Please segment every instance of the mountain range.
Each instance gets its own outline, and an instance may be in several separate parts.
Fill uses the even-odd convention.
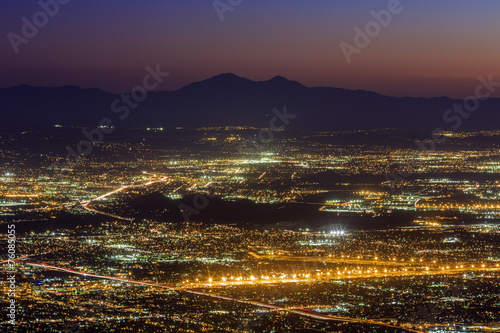
[[[455,104],[462,105],[464,101],[443,97],[428,98],[392,97],[368,91],[326,87],[307,87],[298,82],[277,76],[267,81],[254,81],[231,74],[221,74],[203,81],[193,83],[174,91],[152,91],[134,109],[130,108],[130,113],[123,121],[119,117],[122,113],[114,113],[111,106],[116,99],[121,99],[120,94],[108,93],[98,88],[84,89],[74,86],[52,87],[35,87],[24,85],[0,89],[0,130],[33,129],[57,125],[72,126],[97,127],[101,119],[109,117],[117,127],[129,128],[162,127],[167,129],[179,127],[192,128],[218,126],[244,126],[269,127],[274,108],[282,111],[285,105],[288,113],[297,116],[287,125],[290,129],[303,130],[340,130],[384,128],[399,128],[428,131],[438,127],[447,130],[488,130],[497,129],[500,122],[500,99],[494,98],[479,101],[479,108],[467,118],[451,112],[444,120],[445,112]]]

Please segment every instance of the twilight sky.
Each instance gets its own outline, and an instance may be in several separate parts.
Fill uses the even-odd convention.
[[[146,66],[160,63],[162,70],[171,72],[160,90],[174,90],[194,81],[199,81],[218,74],[230,72],[254,80],[265,80],[281,75],[309,86],[327,86],[370,90],[394,96],[448,96],[461,98],[474,93],[478,76],[491,74],[500,81],[500,44],[498,36],[500,29],[500,0],[400,0],[401,13],[393,15],[390,23],[371,39],[370,44],[351,57],[351,63],[347,63],[339,44],[345,42],[354,46],[355,26],[362,28],[373,19],[369,11],[387,9],[389,0],[244,0],[231,11],[224,13],[224,21],[220,20],[211,0],[72,0],[60,6],[59,11],[35,36],[19,46],[19,54],[15,53],[7,34],[11,32],[22,36],[23,16],[33,22],[33,15],[41,9],[37,0],[1,0],[0,5],[0,88],[23,84],[43,86],[77,85],[85,88],[98,87],[111,92],[126,92],[142,81]],[[223,3],[238,3],[240,0],[222,0]]]

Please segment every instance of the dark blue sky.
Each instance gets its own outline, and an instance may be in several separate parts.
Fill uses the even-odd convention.
[[[1,87],[23,84],[54,86],[69,84],[85,87],[98,87],[110,91],[127,91],[141,80],[146,66],[160,63],[171,75],[161,89],[170,90],[221,73],[230,72],[255,80],[266,80],[278,74],[311,86],[321,85],[370,90],[392,95],[428,96],[443,95],[462,97],[473,93],[477,76],[492,74],[500,79],[500,45],[498,41],[500,2],[493,0],[468,1],[464,0],[401,0],[400,13],[392,15],[391,22],[372,38],[369,45],[352,54],[348,64],[339,44],[344,42],[354,46],[355,26],[363,27],[373,19],[369,11],[387,9],[389,1],[279,0],[245,0],[224,14],[224,21],[220,20],[211,0],[72,0],[59,8],[59,12],[26,44],[20,44],[16,55],[8,37],[11,32],[21,36],[22,16],[31,20],[40,8],[36,0],[2,0],[0,4],[0,32],[3,36],[0,51]]]

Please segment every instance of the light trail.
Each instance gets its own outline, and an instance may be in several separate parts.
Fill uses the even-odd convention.
[[[108,213],[101,211],[96,210],[88,207],[88,204],[84,205],[82,205],[83,208],[91,212],[93,212],[99,214],[108,216],[122,220],[129,221],[133,221],[133,219],[131,218],[122,217],[114,214]]]
[[[79,275],[86,277],[92,277],[123,282],[148,286],[159,287],[165,288],[173,290],[179,290],[179,288],[177,287],[165,284],[161,284],[150,282],[144,282],[127,279],[96,274],[92,273],[88,273],[80,271],[67,268],[54,266],[45,264],[41,264],[33,262],[25,261],[21,261],[21,263],[27,265],[31,266],[40,267],[44,269],[60,271],[71,273]]]
[[[0,265],[2,265],[6,263],[13,262],[20,260],[26,260],[30,257],[36,256],[43,255],[55,252],[53,251],[48,251],[43,253],[30,255],[29,256],[25,256],[13,259],[8,259],[0,262]]]
[[[93,201],[96,201],[107,197],[133,187],[140,187],[149,186],[153,184],[163,182],[167,180],[168,176],[165,177],[157,181],[151,181],[147,183],[143,184],[133,185],[134,184],[129,185],[125,185],[115,190],[111,191],[91,200],[92,201],[85,201],[81,202],[82,204],[87,203],[87,204]]]
[[[100,200],[107,197],[125,190],[131,187],[131,185],[125,185],[127,186],[123,186],[120,188],[107,193],[96,198],[91,201],[94,201]]]
[[[320,314],[308,309],[300,308],[301,309],[287,308],[276,305],[224,296],[197,290],[191,289],[186,289],[166,284],[133,280],[84,272],[67,268],[25,261],[21,261],[21,263],[27,265],[49,270],[53,270],[76,274],[86,277],[92,277],[123,282],[128,283],[146,286],[157,287],[163,288],[175,291],[180,291],[192,294],[198,295],[251,305],[278,311],[287,312],[292,313],[311,318],[328,321],[337,321],[373,325],[395,328],[404,330],[410,332],[425,333],[425,332],[396,326],[373,320],[366,320],[354,318],[326,315]]]
[[[88,211],[103,215],[109,216],[115,218],[127,221],[133,221],[133,218],[129,218],[105,212],[100,211],[89,207],[89,206],[93,201],[97,201],[107,197],[131,188],[138,187],[145,187],[150,186],[154,184],[164,182],[168,180],[168,176],[165,177],[157,181],[151,181],[147,183],[136,185],[126,185],[119,188],[110,192],[104,194],[100,196],[89,201],[84,201],[80,202],[81,206]]]
[[[177,188],[171,191],[171,193],[174,193],[183,187],[185,185],[182,185]]]

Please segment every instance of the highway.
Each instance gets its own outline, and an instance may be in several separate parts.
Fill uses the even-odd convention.
[[[133,221],[133,219],[131,218],[124,217],[117,215],[96,210],[97,209],[90,208],[89,206],[93,201],[97,201],[107,197],[118,193],[131,188],[138,187],[146,187],[155,184],[167,181],[168,177],[167,176],[157,181],[150,181],[146,183],[137,185],[126,185],[119,188],[110,192],[104,194],[100,196],[89,201],[84,201],[80,203],[84,209],[94,213],[100,214],[118,219],[128,221]]]
[[[499,271],[500,267],[491,265],[483,267],[470,267],[442,269],[441,268],[414,270],[396,270],[361,272],[362,273],[354,272],[343,272],[337,273],[333,272],[328,274],[322,273],[320,275],[310,274],[309,277],[303,277],[297,276],[292,278],[290,277],[283,278],[279,276],[272,278],[268,277],[264,278],[257,278],[249,280],[239,280],[233,281],[221,280],[223,281],[215,280],[208,283],[207,282],[189,283],[189,288],[217,288],[229,286],[250,285],[263,285],[276,284],[299,283],[313,283],[321,281],[361,279],[362,278],[381,278],[394,277],[417,276],[425,276],[448,275],[471,272],[492,271]]]
[[[380,326],[393,328],[411,332],[426,333],[422,331],[408,329],[372,320],[366,320],[354,318],[326,315],[315,312],[307,309],[287,308],[276,305],[224,296],[193,289],[184,289],[184,288],[171,285],[144,281],[140,281],[84,272],[68,268],[60,267],[17,259],[16,261],[22,264],[41,268],[47,270],[52,270],[65,272],[87,277],[92,277],[146,286],[163,288],[176,291],[179,291],[191,294],[215,298],[264,308],[276,311],[280,311],[292,313],[311,318],[329,321],[338,321]]]

